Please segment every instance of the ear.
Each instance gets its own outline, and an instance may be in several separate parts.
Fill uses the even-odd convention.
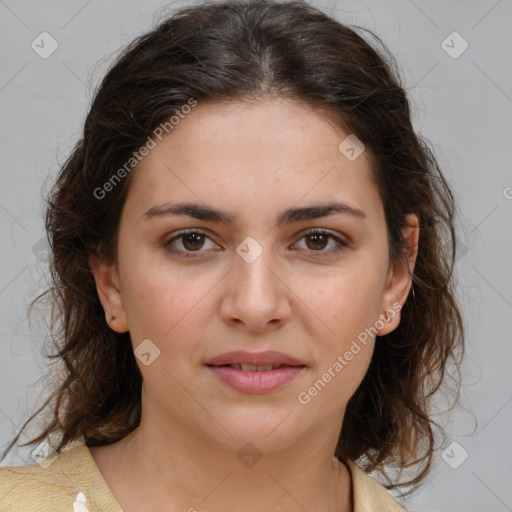
[[[101,303],[105,311],[106,319],[107,324],[116,332],[121,333],[127,332],[129,329],[121,292],[118,272],[114,264],[108,264],[95,254],[91,254],[89,258],[89,264],[95,280],[97,292]]]
[[[384,326],[376,332],[380,337],[393,331],[400,324],[400,311],[408,296],[412,283],[412,277],[418,251],[419,229],[419,224],[418,217],[414,214],[409,214],[406,218],[406,225],[401,230],[405,242],[408,248],[408,253],[405,259],[401,259],[391,266],[388,273],[381,303],[381,307],[383,312],[380,317]]]

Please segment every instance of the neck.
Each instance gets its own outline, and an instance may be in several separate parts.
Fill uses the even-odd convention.
[[[319,442],[317,436],[314,443],[308,440],[298,443],[291,449],[268,452],[246,443],[238,450],[213,442],[184,429],[166,427],[165,430],[150,427],[145,421],[140,426],[126,438],[110,446],[91,448],[91,452],[108,485],[124,512],[152,510],[171,510],[225,512],[239,511],[241,504],[245,512],[255,512],[263,510],[278,510],[284,512],[294,512],[308,510],[322,510],[332,512],[353,512],[351,491],[350,474],[346,466],[332,456],[333,444]]]

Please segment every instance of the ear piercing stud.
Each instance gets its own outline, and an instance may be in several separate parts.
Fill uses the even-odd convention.
[[[387,311],[386,313],[384,313],[380,316],[385,318],[383,319],[387,322],[389,322],[391,319],[391,317],[388,317]]]

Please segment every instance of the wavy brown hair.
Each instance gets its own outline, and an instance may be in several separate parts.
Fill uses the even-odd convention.
[[[345,25],[303,1],[233,0],[189,6],[176,11],[158,24],[155,29],[137,38],[121,52],[97,89],[80,139],[62,168],[47,199],[46,227],[52,251],[50,262],[52,286],[48,291],[51,307],[52,342],[56,352],[46,356],[64,363],[44,404],[24,424],[22,430],[45,408],[51,408],[51,416],[42,433],[21,447],[58,435],[57,453],[69,442],[81,440],[90,447],[115,443],[139,426],[141,414],[141,378],[128,333],[118,334],[108,327],[88,261],[93,252],[113,264],[117,259],[117,239],[121,211],[136,168],[101,199],[97,191],[137,152],[158,125],[165,122],[192,98],[201,101],[260,101],[278,97],[304,102],[336,120],[345,130],[356,135],[365,145],[372,162],[372,172],[384,206],[391,263],[406,257],[407,248],[400,231],[409,212],[418,215],[420,230],[412,290],[402,308],[400,326],[377,342],[368,372],[348,404],[335,455],[341,459],[364,461],[364,469],[385,472],[392,465],[414,471],[408,483],[416,486],[427,476],[436,448],[436,434],[445,432],[431,417],[432,396],[447,381],[449,364],[459,370],[464,350],[463,322],[455,294],[453,269],[455,261],[455,205],[453,195],[437,163],[430,144],[413,130],[410,107],[396,62],[380,39],[369,30]],[[21,430],[4,453],[2,460],[20,436]],[[458,397],[460,381],[452,376]],[[389,489],[400,485],[391,481]]]

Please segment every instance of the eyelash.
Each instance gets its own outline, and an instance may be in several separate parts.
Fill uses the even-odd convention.
[[[331,255],[334,253],[339,253],[348,247],[349,243],[327,231],[320,229],[311,229],[302,235],[301,240],[306,237],[317,234],[324,235],[336,241],[338,245],[336,248],[328,250],[317,250],[319,251],[309,250],[315,257],[322,257]],[[207,233],[198,229],[189,229],[181,232],[167,241],[164,245],[171,253],[183,255],[187,258],[194,257],[198,257],[199,254],[207,251],[185,251],[177,250],[171,247],[172,242],[180,239],[187,235],[196,234],[204,235],[211,240]]]

